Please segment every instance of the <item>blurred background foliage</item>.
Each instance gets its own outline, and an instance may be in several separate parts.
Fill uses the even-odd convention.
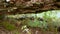
[[[26,25],[28,27],[38,27],[42,29],[49,29],[56,28],[60,27],[60,10],[53,10],[45,12],[35,14],[31,13],[33,14],[21,14],[11,15],[7,15],[3,16],[4,18],[3,22],[0,23],[1,25],[0,26],[2,26],[8,30],[13,30],[21,26],[22,24],[22,26]],[[0,16],[0,18],[1,18],[1,17]]]
[[[0,0],[0,27],[2,30],[3,28],[9,31],[12,31],[15,30],[14,32],[15,32],[15,34],[20,34],[20,30],[22,30],[23,32],[27,32],[27,34],[31,34],[32,31],[29,28],[34,28],[34,29],[38,29],[39,28],[39,30],[41,29],[42,31],[49,30],[49,31],[55,31],[55,32],[60,29],[60,0]],[[17,30],[17,31],[16,31]],[[45,34],[45,33],[44,34]]]
[[[5,15],[5,21],[9,21],[5,23],[2,24],[6,27],[4,28],[9,27],[6,29],[10,29],[10,28],[14,29],[15,27],[16,26],[20,26],[22,24],[23,25],[27,25],[29,27],[38,27],[42,28],[55,27],[60,27],[60,19],[59,21],[60,17],[60,10],[53,10],[45,12],[35,14],[31,13],[33,14],[22,14],[10,15]],[[10,25],[10,23],[11,23],[11,24]],[[14,25],[15,23],[15,26]]]

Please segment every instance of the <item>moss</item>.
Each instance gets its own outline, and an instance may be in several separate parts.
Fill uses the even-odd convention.
[[[8,22],[3,22],[2,25],[3,25],[5,29],[9,30],[13,30],[17,28],[12,24],[11,24]]]

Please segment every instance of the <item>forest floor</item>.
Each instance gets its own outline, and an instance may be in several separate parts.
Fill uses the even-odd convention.
[[[20,28],[12,31],[9,31],[3,28],[0,28],[0,34],[29,34],[26,32],[22,32],[22,30]],[[60,34],[60,32],[59,32],[55,33],[57,32],[47,31],[42,31],[38,28],[28,28],[30,29],[30,33],[33,34]]]

